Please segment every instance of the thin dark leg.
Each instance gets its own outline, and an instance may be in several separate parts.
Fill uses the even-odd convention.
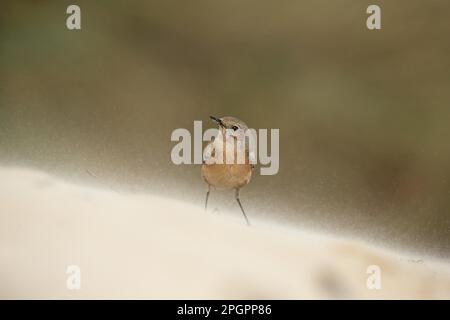
[[[206,194],[205,207],[205,211],[207,211],[207,206],[210,193],[210,187],[208,184],[208,190]]]
[[[238,203],[243,214],[246,221],[246,223],[249,227],[250,226],[250,222],[249,221],[242,205],[239,198],[239,189],[236,189],[235,196]]]

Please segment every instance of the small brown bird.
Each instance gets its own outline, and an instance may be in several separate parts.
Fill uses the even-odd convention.
[[[244,122],[234,117],[224,117],[220,118],[209,116],[213,121],[219,125],[219,131],[217,137],[211,142],[206,147],[203,154],[203,164],[201,170],[202,177],[208,185],[208,190],[206,194],[205,206],[205,210],[207,209],[208,199],[210,194],[211,186],[221,189],[235,189],[235,197],[245,218],[247,225],[250,225],[249,221],[239,198],[239,190],[250,182],[252,171],[254,167],[250,160],[253,155],[249,153],[249,146],[246,142],[246,138],[245,133],[248,128]],[[243,154],[245,158],[240,161],[238,154]],[[222,161],[216,161],[219,157]],[[230,163],[229,159],[233,160]]]

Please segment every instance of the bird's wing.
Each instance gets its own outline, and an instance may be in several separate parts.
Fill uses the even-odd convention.
[[[203,163],[206,164],[211,164],[214,155],[213,154],[214,148],[212,143],[209,143],[206,147],[203,152]]]

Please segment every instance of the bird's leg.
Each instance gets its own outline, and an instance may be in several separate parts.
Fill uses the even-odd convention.
[[[210,186],[208,183],[208,189],[206,194],[205,205],[205,213],[207,210],[207,206],[210,193]]]
[[[250,222],[249,221],[242,205],[239,198],[239,189],[236,189],[235,192],[235,196],[236,200],[238,203],[243,214],[246,221],[246,223],[249,227],[250,226]]]

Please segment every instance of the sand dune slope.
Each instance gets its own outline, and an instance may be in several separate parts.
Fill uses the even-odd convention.
[[[263,224],[256,221],[249,229],[240,220],[224,215],[205,214],[201,208],[174,200],[145,195],[125,195],[70,184],[40,172],[15,168],[1,168],[0,174],[0,298],[62,298],[66,299],[89,298],[236,298],[450,298],[450,272],[447,264],[427,261],[414,262],[398,254],[384,252],[361,244]],[[381,290],[371,290],[366,287],[367,269],[371,265],[378,265],[381,271]],[[81,289],[68,290],[66,270],[69,265],[79,265],[81,273]]]

